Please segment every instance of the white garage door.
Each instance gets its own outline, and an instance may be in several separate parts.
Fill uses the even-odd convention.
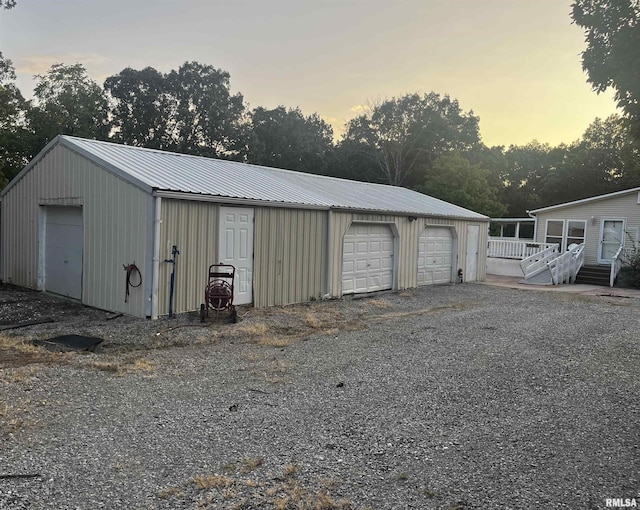
[[[50,206],[46,211],[45,252],[45,290],[54,293],[77,299],[82,299],[82,272],[83,250],[83,225],[82,208],[76,207]]]
[[[390,227],[386,225],[353,224],[345,234],[343,250],[342,290],[343,294],[361,293],[389,289],[393,287],[393,237]]]
[[[451,282],[453,250],[453,242],[451,232],[449,228],[436,227],[428,227],[422,233],[419,239],[418,266],[418,286],[445,283]]]

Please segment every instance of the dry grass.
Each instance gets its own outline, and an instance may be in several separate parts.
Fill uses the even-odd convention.
[[[324,329],[325,326],[324,322],[320,319],[318,317],[315,313],[311,312],[307,312],[305,315],[304,325],[312,329],[319,330]]]
[[[301,337],[291,336],[267,336],[259,338],[258,342],[260,345],[278,348],[281,348],[290,346],[297,342]]]
[[[300,467],[296,464],[290,464],[286,466],[285,466],[282,474],[284,478],[290,478],[294,476],[298,473]]]
[[[35,378],[39,371],[39,367],[31,365],[13,368],[0,369],[0,382],[9,383],[18,383],[27,382]]]
[[[159,492],[158,496],[162,499],[168,499],[174,497],[180,497],[184,495],[184,491],[182,489],[175,487],[170,487]]]
[[[269,328],[266,323],[259,322],[261,323],[250,324],[238,326],[234,329],[234,336],[241,336],[243,335],[253,339],[259,337],[263,337],[267,332]]]
[[[253,343],[265,346],[280,348],[290,346],[299,340],[300,336],[296,334],[291,334],[289,330],[285,328],[269,327],[265,322],[258,322],[258,323],[243,325],[237,327],[230,332],[233,337],[244,337],[248,339]]]
[[[27,340],[4,335],[0,335],[0,349],[5,350],[12,350],[23,353],[38,353],[40,349]]]
[[[393,305],[386,300],[380,299],[374,299],[370,301],[369,302],[370,305],[376,308],[383,309],[388,309],[393,307]]]
[[[23,338],[0,334],[0,366],[13,367],[35,364],[39,364],[62,363],[67,362],[71,359],[72,353],[52,352],[40,347],[33,345],[31,341]]]
[[[206,490],[216,488],[228,487],[234,484],[234,479],[224,475],[210,474],[202,476],[196,476],[192,481],[199,490]]]
[[[280,475],[270,475],[266,481],[244,480],[234,475],[241,474],[248,468],[252,470],[262,466],[264,460],[260,457],[242,460],[224,467],[228,470],[232,467],[237,471],[228,475],[211,474],[195,477],[191,482],[202,492],[196,507],[205,509],[216,508],[224,501],[224,508],[272,508],[286,510],[345,510],[353,508],[352,503],[345,499],[337,500],[330,495],[330,486],[319,478],[316,488],[311,489],[302,485],[296,478],[300,467],[296,464],[285,465]],[[160,493],[163,499],[182,496],[183,492],[177,488],[171,488]],[[331,488],[337,483],[332,481]]]
[[[241,463],[242,466],[240,470],[241,473],[246,474],[260,467],[263,463],[263,457],[256,457],[243,460]]]
[[[143,358],[136,358],[136,359],[125,361],[93,361],[83,366],[110,373],[111,373],[120,377],[136,372],[145,372],[149,373],[154,371],[156,366],[155,363]]]
[[[29,418],[29,411],[33,406],[38,404],[46,406],[47,402],[38,402],[34,404],[31,400],[27,400],[20,403],[20,408],[16,405],[11,406],[5,403],[0,403],[0,439],[7,437],[12,437],[23,429],[33,427],[37,425],[37,420]]]

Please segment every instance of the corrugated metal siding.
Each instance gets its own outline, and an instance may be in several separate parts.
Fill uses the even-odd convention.
[[[158,288],[158,315],[167,315],[169,310],[170,278],[173,265],[164,261],[172,258],[172,246],[176,245],[180,253],[177,257],[174,291],[174,313],[198,310],[204,301],[204,292],[208,279],[208,269],[211,264],[218,263],[218,241],[219,205],[212,203],[181,200],[162,199],[161,208],[159,287]]]
[[[486,277],[486,249],[488,237],[487,222],[480,222],[453,220],[442,218],[419,218],[411,223],[407,216],[358,214],[341,212],[332,212],[332,233],[333,241],[331,294],[336,297],[342,296],[341,275],[344,236],[352,222],[364,221],[369,222],[392,223],[395,227],[398,236],[396,257],[397,277],[397,290],[417,287],[417,264],[419,236],[426,226],[449,226],[455,230],[454,250],[458,249],[454,255],[455,267],[465,270],[466,238],[466,225],[480,225],[478,265],[478,281],[484,281]]]
[[[125,304],[125,275],[123,264],[136,263],[144,280],[151,277],[147,254],[147,239],[139,233],[145,232],[148,219],[148,195],[120,179],[106,172],[88,160],[61,146],[56,146],[29,171],[3,198],[3,241],[2,272],[5,278],[15,284],[31,288],[38,288],[40,205],[82,205],[84,229],[83,281],[82,302],[90,306],[144,317],[149,297],[145,292],[145,285],[131,291],[129,302]]]
[[[635,229],[640,229],[640,206],[638,202],[638,191],[632,193],[615,196],[609,198],[561,208],[552,211],[542,212],[537,215],[536,238],[537,242],[544,242],[547,220],[586,220],[585,264],[597,264],[599,247],[601,222],[603,218],[607,219],[626,218],[626,229],[632,231],[635,235]],[[595,217],[596,225],[592,224],[591,217]],[[629,237],[624,242],[629,243]]]
[[[254,248],[254,306],[259,307],[305,302],[322,296],[325,291],[327,244],[327,211],[302,210],[260,207],[255,209]]]

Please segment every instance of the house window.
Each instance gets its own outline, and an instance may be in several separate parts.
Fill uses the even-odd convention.
[[[564,220],[548,220],[546,226],[546,230],[545,243],[551,243],[558,244],[561,250],[563,249],[562,245],[564,228]]]
[[[582,220],[548,220],[546,226],[546,230],[545,243],[551,243],[558,244],[561,251],[566,251],[571,244],[580,244],[585,242],[586,232],[586,221]]]
[[[585,242],[586,221],[567,220],[567,227],[565,249],[572,244],[581,244]]]

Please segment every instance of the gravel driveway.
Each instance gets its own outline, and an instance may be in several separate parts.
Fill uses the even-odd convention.
[[[193,315],[153,322],[123,317],[106,321],[108,314],[37,294],[0,289],[0,321],[12,315],[25,320],[51,315],[57,322],[4,332],[0,350],[0,509],[204,509],[208,508],[349,509],[605,509],[607,498],[635,498],[640,506],[640,300],[505,289],[475,283],[423,288],[409,292],[380,294],[370,299],[335,301],[266,310],[241,309],[241,323],[197,327]],[[25,342],[62,333],[81,333],[106,338],[96,354],[50,353]]]

